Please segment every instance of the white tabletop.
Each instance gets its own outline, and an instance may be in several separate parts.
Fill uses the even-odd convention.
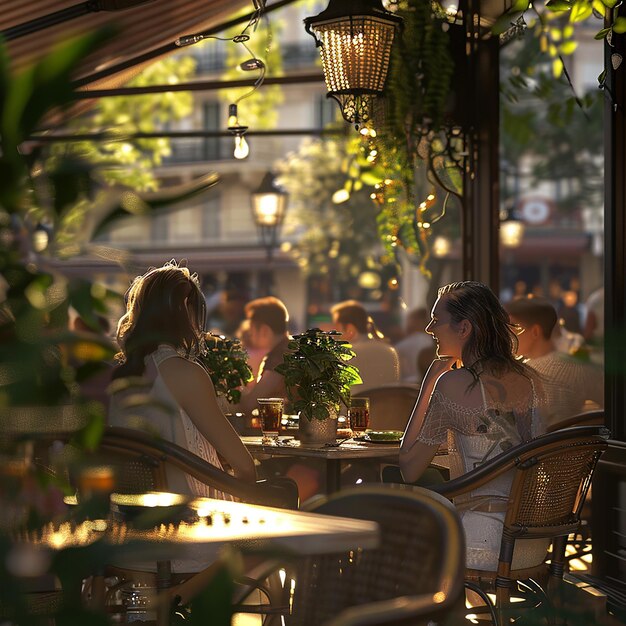
[[[199,497],[191,505],[197,512],[200,521],[163,525],[152,530],[137,530],[122,522],[86,522],[74,527],[66,524],[61,527],[49,527],[27,539],[28,543],[58,550],[73,546],[88,545],[99,538],[108,542],[117,553],[125,545],[132,546],[146,542],[154,544],[161,558],[167,558],[168,553],[180,558],[197,554],[199,546],[230,544],[247,551],[274,549],[299,555],[321,554],[354,549],[377,547],[379,539],[378,525],[373,522],[268,507]]]

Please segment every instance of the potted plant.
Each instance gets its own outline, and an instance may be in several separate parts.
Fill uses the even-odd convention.
[[[362,382],[357,368],[347,362],[355,356],[348,342],[336,339],[341,333],[335,331],[327,332],[314,328],[294,337],[288,344],[289,350],[284,356],[283,363],[277,366],[275,371],[284,376],[287,393],[293,411],[300,414],[300,435],[302,442],[319,443],[334,440],[336,436],[337,420],[340,404],[349,405],[351,386]]]
[[[231,339],[221,335],[216,335],[209,332],[205,334],[204,348],[198,357],[200,362],[207,371],[212,380],[218,398],[223,398],[230,404],[237,404],[241,398],[241,389],[247,385],[252,379],[253,375],[247,361],[248,355],[238,339]]]

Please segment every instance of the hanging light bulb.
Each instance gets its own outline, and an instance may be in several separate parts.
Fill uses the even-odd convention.
[[[228,130],[235,136],[235,142],[234,157],[238,159],[245,159],[249,154],[249,146],[244,136],[249,127],[240,125],[238,119],[238,113],[237,104],[234,103],[229,105]]]
[[[249,154],[249,146],[243,134],[235,136],[235,142],[234,157],[238,159],[245,159]]]

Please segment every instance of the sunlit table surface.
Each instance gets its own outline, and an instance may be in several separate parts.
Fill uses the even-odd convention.
[[[105,542],[107,556],[112,563],[120,558],[132,560],[136,558],[157,563],[157,588],[161,593],[169,589],[171,577],[171,560],[197,556],[202,546],[214,546],[233,545],[246,553],[270,550],[275,556],[304,556],[378,547],[380,530],[375,522],[337,517],[199,497],[186,505],[193,510],[193,515],[175,523],[163,523],[143,531],[124,519],[96,520],[73,524],[68,522],[58,525],[50,525],[36,532],[15,536],[16,544],[55,550],[93,545],[98,540]],[[157,625],[169,626],[169,606],[160,602],[157,608]],[[161,494],[165,503],[174,494]],[[151,497],[155,506],[159,506],[159,499]],[[140,506],[142,512],[150,507]]]
[[[206,498],[199,498],[192,501],[190,505],[197,515],[197,521],[182,521],[177,523],[161,524],[154,529],[140,530],[123,521],[99,520],[73,524],[50,525],[39,531],[15,539],[57,550],[70,547],[85,546],[99,539],[111,544],[112,548],[149,542],[163,547],[157,558],[183,558],[196,555],[199,545],[211,545],[232,544],[246,551],[255,551],[273,548],[299,555],[308,555],[355,549],[376,547],[378,543],[378,526],[373,522],[322,515]]]

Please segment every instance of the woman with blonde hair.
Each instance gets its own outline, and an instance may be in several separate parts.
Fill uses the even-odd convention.
[[[405,481],[415,482],[430,464],[439,446],[447,441],[451,478],[456,478],[503,452],[544,432],[540,410],[541,386],[536,373],[515,356],[517,345],[516,328],[492,291],[480,282],[465,281],[441,287],[425,331],[433,336],[437,347],[437,356],[426,373],[417,402],[405,431],[400,450],[400,467]],[[455,500],[466,533],[467,568],[494,570],[497,564],[504,517],[512,475],[508,473]],[[547,544],[544,539],[517,541],[513,562],[514,568],[532,567],[545,559]]]
[[[117,339],[121,350],[118,356],[119,364],[113,374],[114,381],[109,420],[111,425],[148,430],[187,449],[220,469],[222,458],[240,479],[251,482],[256,478],[254,462],[232,426],[218,406],[214,386],[207,372],[194,359],[201,349],[205,319],[205,301],[196,277],[185,267],[170,262],[160,267],[151,269],[134,280],[126,295],[126,312],[118,322]],[[168,468],[168,484],[172,491],[200,496],[221,497],[219,492],[175,468]],[[127,397],[138,391],[127,383],[140,376],[148,402],[136,407]]]

